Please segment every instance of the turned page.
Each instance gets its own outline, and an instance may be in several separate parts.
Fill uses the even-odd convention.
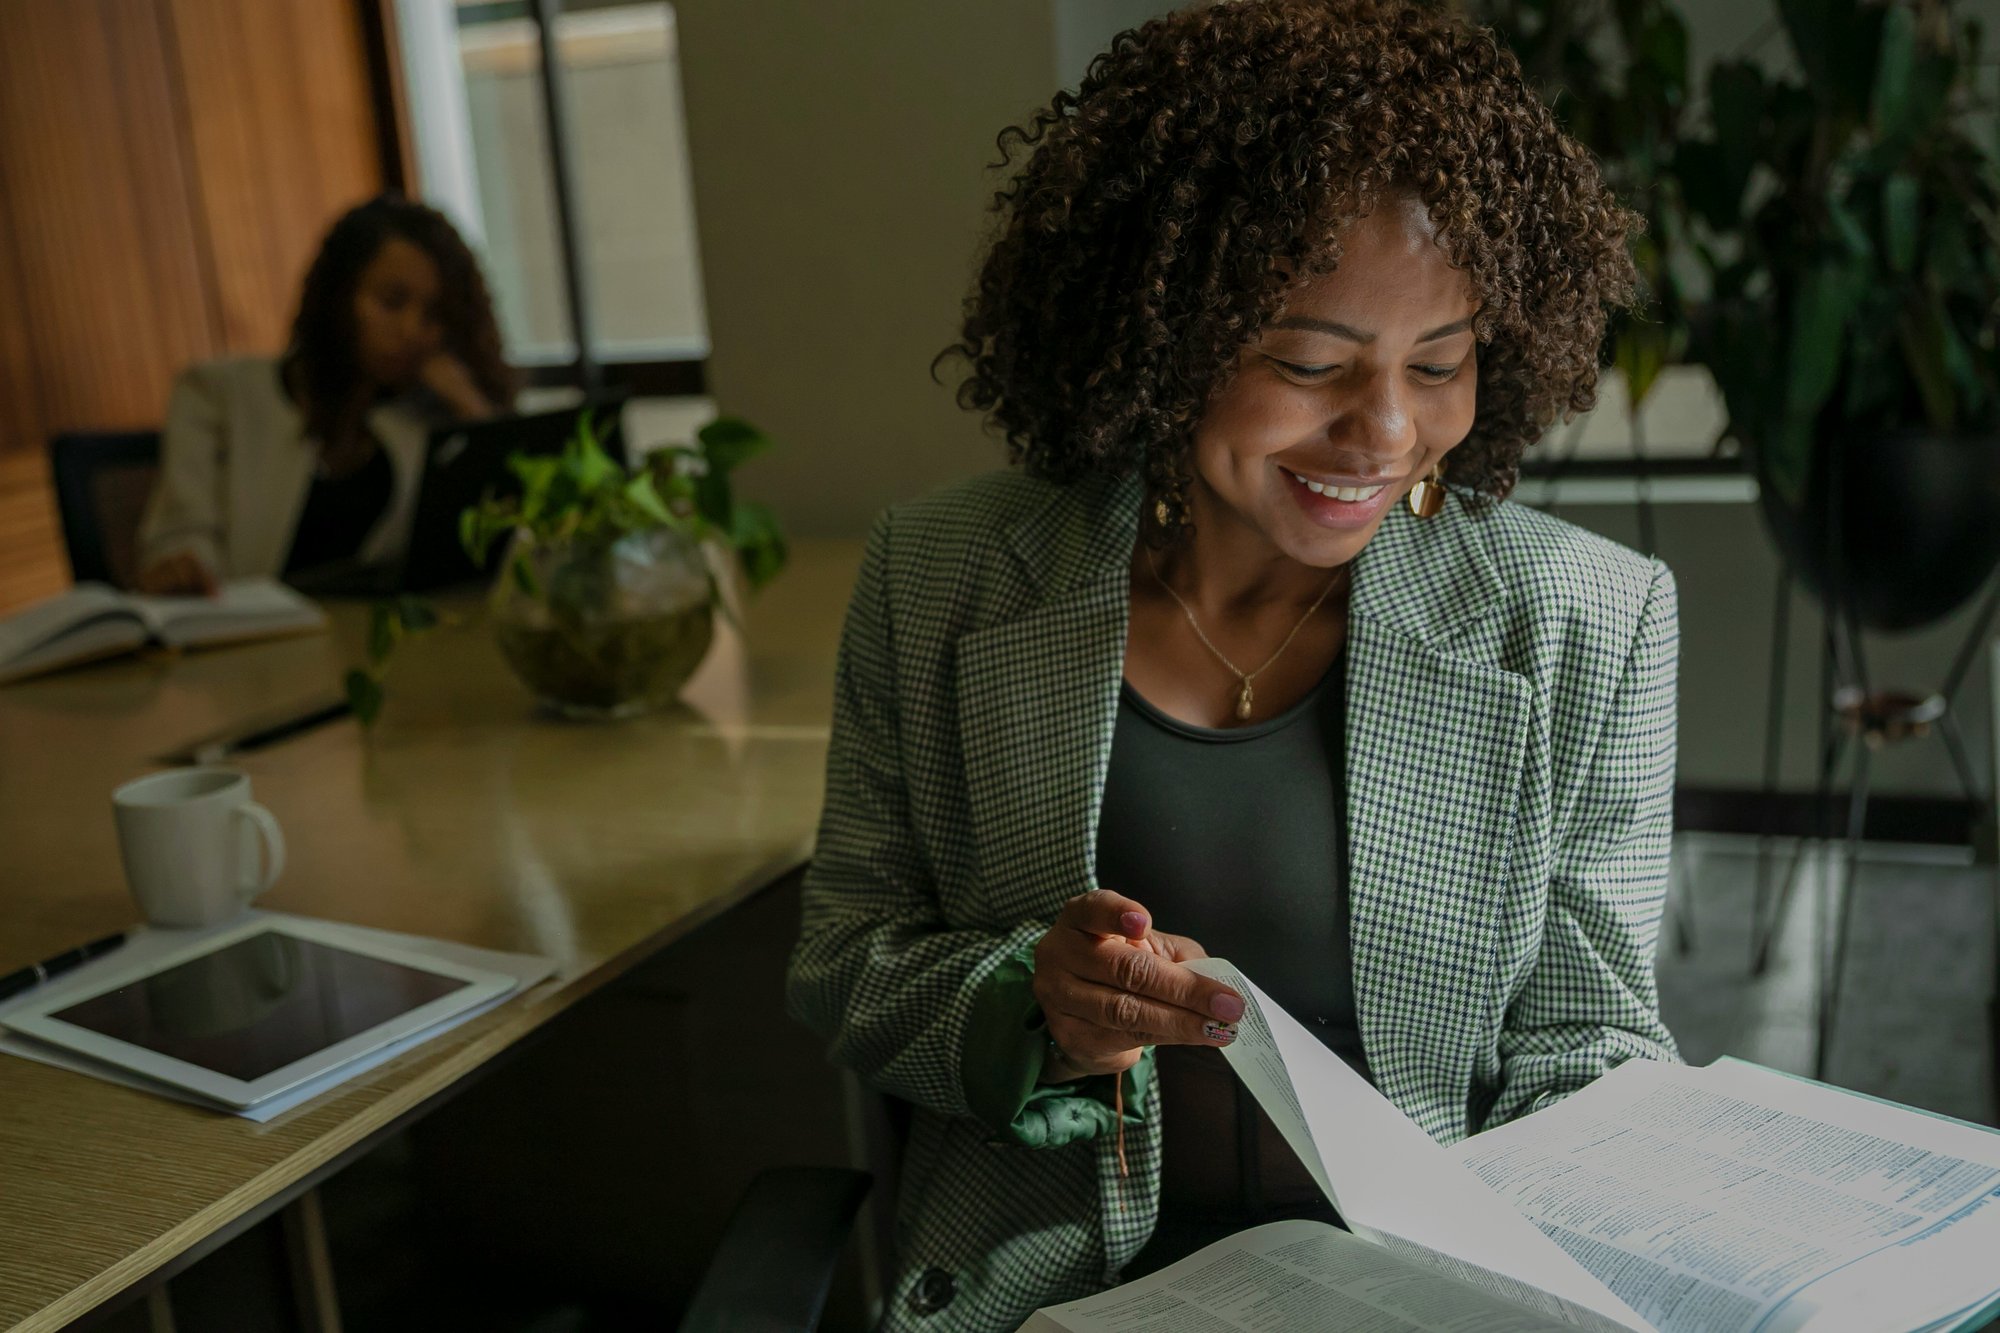
[[[1632,1060],[1560,1104],[1464,1141],[1456,1157],[1664,1333],[1778,1333],[1799,1329],[1912,1330],[1978,1309],[2000,1293],[2000,1135],[1738,1064],[1701,1069]]]
[[[1490,1191],[1364,1079],[1225,960],[1209,959],[1190,966],[1236,989],[1246,999],[1246,1014],[1225,1056],[1356,1235],[1573,1326],[1597,1331],[1647,1328],[1640,1316],[1497,1195]]]
[[[1020,1333],[1220,1333],[1224,1330],[1283,1333],[1306,1329],[1340,1330],[1344,1333],[1568,1333],[1569,1325],[1521,1307],[1317,1222],[1287,1221],[1252,1228],[1214,1244],[1150,1276],[1104,1293],[1038,1311]]]

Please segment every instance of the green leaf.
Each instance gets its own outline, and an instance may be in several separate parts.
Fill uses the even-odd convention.
[[[696,435],[712,469],[726,472],[771,448],[773,443],[762,431],[741,418],[723,417],[704,425]]]
[[[1917,66],[1916,14],[1903,4],[1891,4],[1883,11],[1879,46],[1870,103],[1870,118],[1877,133],[1888,140],[1900,138],[1908,125],[1912,88]]]
[[[1783,498],[1795,505],[1803,500],[1814,446],[1813,422],[1789,418],[1766,435],[1759,445],[1758,456],[1761,476],[1773,485]]]
[[[701,519],[725,532],[731,529],[732,489],[725,469],[712,469],[708,474],[693,479],[696,510]]]
[[[655,486],[652,473],[641,471],[626,482],[623,491],[624,499],[637,513],[662,525],[671,524],[672,516]]]
[[[550,493],[561,471],[561,459],[554,457],[517,454],[510,456],[508,464],[521,483],[521,494],[517,502],[517,511],[522,521],[532,528],[551,510]]]
[[[1899,273],[1908,272],[1914,264],[1917,255],[1920,202],[1918,182],[1906,173],[1897,172],[1884,182],[1882,190],[1882,218],[1885,254],[1891,269]]]
[[[1828,221],[1835,235],[1852,259],[1865,262],[1873,258],[1875,250],[1866,229],[1845,202],[1836,195],[1830,194],[1825,201],[1825,210]]]
[[[1676,152],[1674,172],[1694,212],[1719,230],[1730,230],[1742,222],[1743,194],[1764,149],[1765,85],[1761,69],[1747,61],[1717,62],[1708,76],[1708,95],[1714,141],[1688,140]]]
[[[1905,363],[1913,376],[1929,425],[1939,433],[1950,434],[1956,429],[1957,401],[1947,363],[1947,340],[1954,336],[1933,301],[1907,308],[1898,322],[1897,331]]]
[[[1665,101],[1677,105],[1683,99],[1687,82],[1688,54],[1688,35],[1686,27],[1679,15],[1670,9],[1663,8],[1652,15],[1641,38],[1641,49],[1648,65],[1658,76],[1658,86]]]
[[[745,502],[736,508],[730,536],[752,590],[763,588],[781,571],[788,557],[788,549],[772,512],[767,506],[753,502]]]
[[[348,671],[344,679],[344,690],[349,705],[359,725],[365,729],[371,727],[379,715],[384,699],[381,683],[366,671],[356,668]]]
[[[1614,353],[1614,363],[1625,376],[1630,410],[1636,414],[1667,360],[1667,338],[1665,328],[1657,323],[1634,322],[1626,327],[1619,335]]]
[[[460,545],[475,565],[483,563],[484,555],[484,539],[482,535],[482,507],[474,505],[461,510],[458,521],[458,536]]]
[[[390,602],[377,602],[371,606],[366,651],[371,664],[378,666],[385,661],[393,650],[399,631],[394,604]]]
[[[527,551],[521,550],[510,563],[510,572],[518,589],[527,596],[539,599],[542,595],[540,584],[535,574]]]
[[[1810,273],[1798,295],[1790,327],[1784,409],[1787,420],[1811,422],[1832,391],[1850,319],[1865,280],[1865,271],[1847,262],[1827,261]]]
[[[565,448],[564,467],[579,494],[587,494],[617,482],[622,476],[622,471],[598,443],[588,412],[579,414],[576,432]]]

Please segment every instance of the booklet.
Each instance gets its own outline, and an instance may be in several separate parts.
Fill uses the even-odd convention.
[[[318,607],[274,579],[252,578],[226,582],[216,596],[151,596],[123,593],[103,584],[87,582],[0,619],[0,684],[156,644],[173,648],[201,646],[323,629],[327,619]]]
[[[1228,963],[1210,959],[1193,966],[1244,994],[1248,1009],[1226,1056],[1352,1230],[1294,1221],[1249,1229],[1135,1283],[1037,1312],[1022,1333],[1337,1328],[1385,1332],[1576,1329],[1669,1333],[1932,1333],[1983,1326],[2000,1308],[2000,1134],[1729,1060],[1704,1069],[1633,1060],[1556,1105],[1444,1149]]]

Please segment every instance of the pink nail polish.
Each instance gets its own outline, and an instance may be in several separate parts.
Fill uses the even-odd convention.
[[[1212,1021],[1204,1022],[1203,1034],[1212,1041],[1227,1045],[1236,1038],[1238,1029],[1235,1024]]]
[[[1244,1002],[1240,997],[1229,993],[1218,993],[1211,999],[1211,1012],[1218,1018],[1233,1024],[1242,1018],[1244,1011]]]
[[[1148,921],[1142,913],[1136,912],[1126,912],[1120,918],[1121,926],[1126,934],[1134,937],[1143,936],[1148,928]]]

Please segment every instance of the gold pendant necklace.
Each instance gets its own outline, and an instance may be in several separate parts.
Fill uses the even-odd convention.
[[[1149,569],[1153,577],[1182,610],[1188,622],[1201,642],[1241,683],[1234,711],[1238,720],[1248,720],[1252,712],[1254,695],[1252,682],[1282,656],[1304,626],[1318,610],[1336,586],[1344,580],[1348,572],[1348,566],[1341,567],[1273,654],[1257,669],[1248,673],[1242,671],[1208,639],[1189,606],[1160,574],[1151,549],[1142,545]]]

